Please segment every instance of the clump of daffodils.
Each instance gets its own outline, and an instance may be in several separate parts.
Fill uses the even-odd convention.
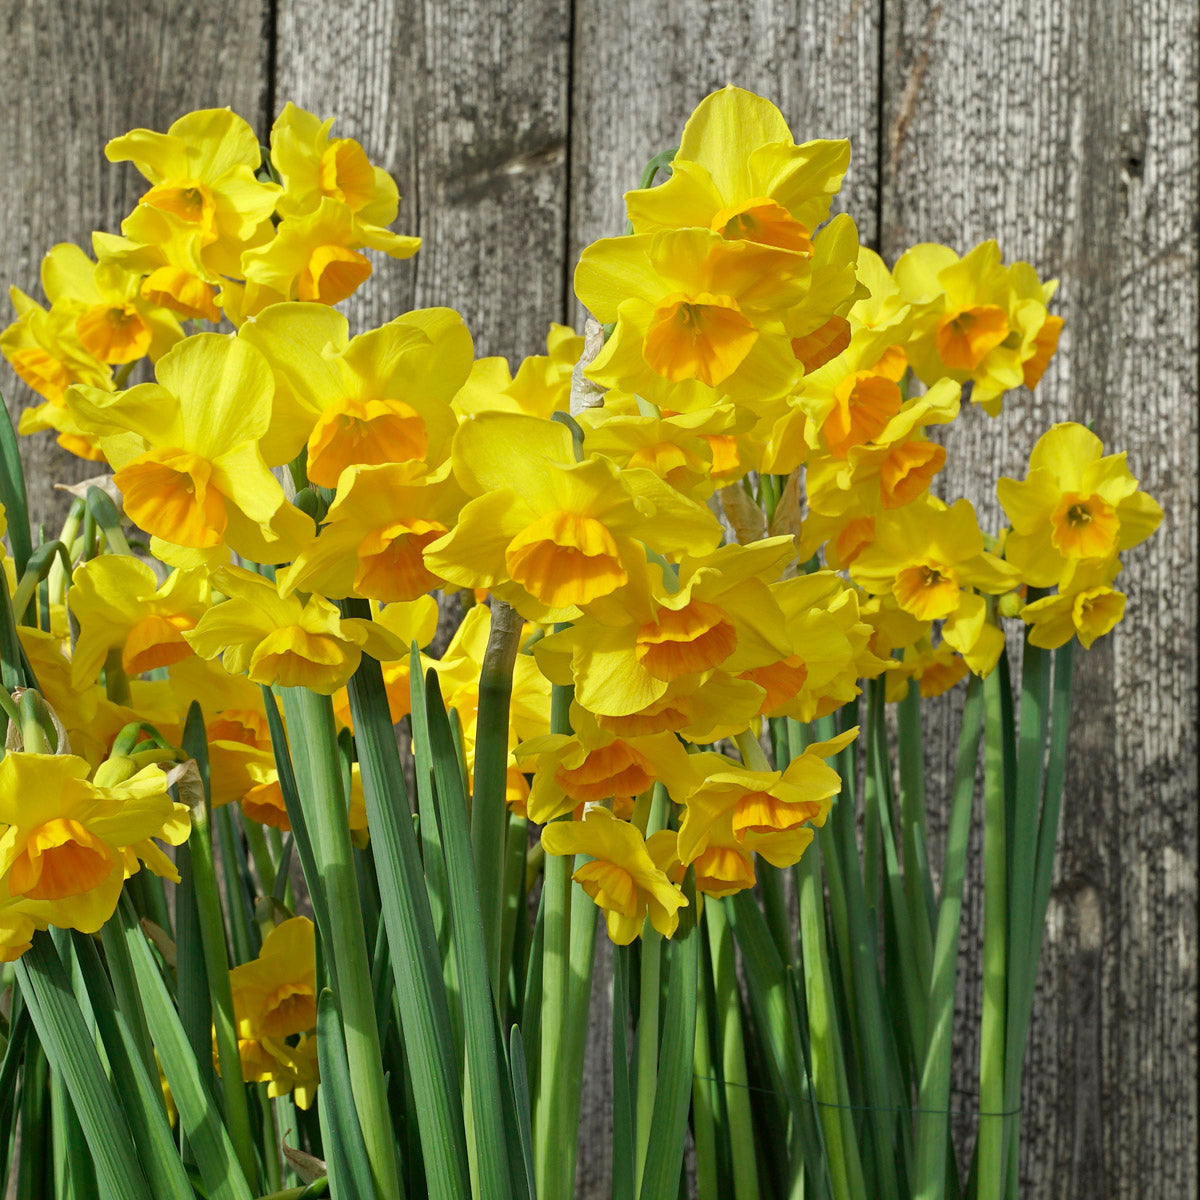
[[[826,717],[859,697],[863,680],[886,676],[893,700],[914,680],[924,696],[993,670],[1004,647],[1004,618],[1026,622],[1034,646],[1091,645],[1123,616],[1119,556],[1153,533],[1162,515],[1124,463],[1081,425],[1057,424],[1033,448],[1026,479],[998,481],[1009,529],[982,530],[968,501],[938,495],[948,427],[968,399],[996,418],[1017,389],[1035,387],[1055,350],[1062,322],[1046,308],[1055,288],[987,242],[961,257],[947,246],[917,245],[890,267],[860,242],[850,216],[829,216],[850,159],[846,141],[796,142],[777,108],[752,93],[729,87],[704,99],[688,122],[665,182],[627,193],[630,233],[589,245],[575,275],[576,294],[598,323],[589,338],[553,325],[545,353],[519,365],[476,356],[462,317],[447,308],[420,309],[354,336],[336,307],[371,275],[370,251],[405,258],[419,242],[388,230],[399,209],[396,184],[329,123],[289,105],[274,123],[266,158],[247,123],[226,109],[191,113],[162,133],[138,129],[108,145],[109,160],[134,163],[148,187],[117,235],[96,233],[91,250],[58,245],[42,264],[46,306],[13,289],[16,319],[0,338],[4,357],[38,396],[20,431],[54,430],[61,444],[107,469],[127,520],[149,538],[149,559],[108,538],[102,555],[76,523],[63,534],[72,570],[54,575],[42,628],[20,627],[26,654],[76,754],[9,753],[0,764],[0,955],[12,959],[45,924],[95,931],[111,913],[123,880],[143,863],[170,878],[174,867],[151,839],[179,843],[188,823],[154,763],[115,777],[113,742],[132,721],[176,744],[194,699],[208,722],[211,804],[240,804],[244,820],[288,829],[261,687],[298,687],[333,696],[338,721],[351,730],[345,688],[364,654],[381,661],[393,722],[408,713],[410,648],[433,640],[439,592],[465,601],[465,620],[433,667],[452,709],[470,778],[490,612],[511,605],[518,629],[505,792],[514,816],[541,824],[546,854],[586,856],[575,875],[619,943],[677,928],[689,868],[700,896],[724,897],[754,885],[759,859],[781,868],[798,862],[841,787],[831,761],[857,731],[814,745],[777,771],[756,750],[763,721]],[[245,1074],[306,1101],[315,1081],[312,928],[285,921],[231,975]],[[367,821],[351,774],[349,820],[361,842]],[[143,359],[153,380],[125,386]],[[346,615],[346,601],[365,601],[370,617]]]

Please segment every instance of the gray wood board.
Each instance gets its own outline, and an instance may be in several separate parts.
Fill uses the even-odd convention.
[[[998,470],[1021,478],[1032,442],[1056,420],[1091,421],[1108,448],[1127,450],[1133,471],[1167,511],[1163,527],[1149,543],[1128,552],[1118,584],[1129,596],[1125,623],[1089,653],[1079,653],[1073,738],[1059,859],[1036,1006],[1023,1102],[1022,1195],[1056,1197],[1190,1195],[1196,1189],[1196,792],[1195,741],[1197,301],[1197,36],[1195,7],[1184,3],[913,3],[885,0],[882,241],[889,259],[914,242],[939,239],[962,251],[994,235],[1009,260],[1021,258],[1062,281],[1054,307],[1067,320],[1059,355],[1034,394],[1015,393],[996,422],[972,412],[949,433],[951,495],[967,494],[993,527],[999,516],[991,484]],[[931,772],[945,776],[952,731],[945,721],[927,749]],[[977,1041],[960,1044],[961,1088],[973,1095]],[[968,889],[968,936],[979,936],[983,898],[976,878]],[[978,1011],[978,989],[969,980],[962,999],[972,1014]]]

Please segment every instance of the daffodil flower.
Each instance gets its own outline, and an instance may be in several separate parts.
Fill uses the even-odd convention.
[[[94,431],[112,467],[129,517],[154,538],[152,550],[172,565],[196,566],[212,557],[209,552],[226,547],[264,564],[291,559],[312,522],[287,502],[281,487],[262,458],[258,442],[270,425],[273,385],[269,365],[253,347],[221,334],[198,334],[178,344],[157,363],[157,380],[116,394],[77,387],[68,394],[68,406],[82,425]]]
[[[678,926],[678,910],[689,903],[681,891],[651,857],[642,834],[634,825],[618,819],[604,808],[589,807],[581,821],[557,821],[543,828],[540,842],[548,855],[583,854],[591,860],[578,867],[573,878],[603,911],[609,936],[614,943],[627,946],[640,935],[647,915],[654,929],[669,938]]]

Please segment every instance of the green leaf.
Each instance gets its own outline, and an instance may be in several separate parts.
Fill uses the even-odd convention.
[[[429,897],[407,800],[407,791],[379,663],[365,654],[348,687],[371,835],[370,851],[375,862],[408,1063],[410,1070],[430,1198],[434,1200],[457,1200],[470,1194],[469,1170],[453,1034]],[[354,608],[347,604],[348,615],[357,615]],[[437,825],[432,811],[428,819]]]
[[[210,795],[205,786],[202,803],[192,807],[192,830],[189,843],[201,940],[210,997],[220,1073],[220,1086],[225,1118],[245,1174],[252,1186],[257,1184],[257,1168],[240,1056],[229,975],[230,966],[226,931],[213,858]],[[199,705],[193,701],[186,716],[181,746],[194,759],[207,759],[207,742],[203,718]]]
[[[913,1193],[920,1200],[941,1200],[946,1195],[947,1147],[950,1143],[949,1104],[951,1076],[951,1058],[963,888],[982,723],[982,681],[972,675],[963,710],[947,834],[928,1009],[928,1045],[920,1066]]]
[[[499,1006],[504,981],[501,976],[501,933],[504,902],[504,848],[508,817],[506,798],[509,745],[509,715],[514,668],[524,621],[506,602],[493,597],[490,619],[490,632],[481,667],[470,826],[487,968],[490,974],[493,993]]]
[[[32,550],[27,494],[16,434],[6,403],[0,393],[0,488],[0,501],[4,507],[17,578],[23,574]]]
[[[513,1025],[510,1031],[508,1059],[511,1085],[518,1135],[518,1141],[521,1151],[520,1160],[522,1189],[517,1189],[518,1197],[523,1197],[527,1200],[537,1200],[532,1145],[531,1110],[527,1075],[525,1067],[526,1054],[519,1026]]]
[[[462,999],[464,1033],[481,1194],[501,1200],[511,1194],[507,1147],[502,1118],[499,1064],[502,1052],[495,1039],[496,1022],[474,866],[467,826],[467,802],[462,787],[450,725],[442,699],[436,671],[431,669],[426,676],[426,701],[433,766],[435,808],[446,861],[455,950]],[[499,856],[502,846],[493,844],[492,853]]]
[[[630,949],[626,946],[613,946],[612,1034],[613,1106],[612,1171],[612,1200],[633,1200],[636,1193],[635,1170],[634,1127],[628,1041],[630,996],[628,983]]]
[[[179,1121],[211,1200],[251,1200],[252,1193],[228,1133],[222,1123],[213,1094],[205,1084],[197,1060],[153,956],[127,897],[123,899],[115,919],[136,979],[150,1033],[179,1114]],[[211,1041],[206,1054],[211,1062]]]
[[[349,1069],[355,1081],[354,1100],[376,1191],[388,1197],[399,1189],[398,1164],[383,1069],[378,1020],[374,1008],[363,915],[348,821],[348,804],[331,698],[296,686],[283,689],[283,702],[289,728],[296,745],[295,764],[303,820],[316,858],[317,877],[323,881],[330,940],[323,942],[341,1020]]]
[[[39,583],[47,578],[56,559],[61,561],[67,574],[71,573],[72,565],[66,549],[59,540],[41,544],[29,557],[25,569],[19,577],[18,585],[12,599],[12,609],[19,619],[25,615]]]
[[[77,967],[90,998],[99,1033],[113,1071],[113,1080],[120,1094],[140,1158],[157,1197],[192,1200],[194,1194],[167,1119],[163,1097],[151,1051],[148,1062],[149,1037],[138,995],[125,995],[121,1004],[110,986],[91,937],[75,932],[71,940]],[[123,942],[114,931],[105,944],[113,950],[110,969],[133,976]]]
[[[347,1060],[345,1041],[332,989],[323,988],[318,997],[316,1031],[320,1084],[317,1097],[321,1119],[323,1149],[328,1168],[332,1194],[336,1197],[368,1198],[376,1195],[365,1144],[356,1111],[354,1089]]]
[[[696,900],[693,869],[689,868],[683,887],[689,905],[680,912],[679,926],[673,937],[665,942],[668,974],[667,1020],[664,1025],[651,1127],[654,1131],[648,1147],[639,1193],[641,1200],[653,1200],[675,1194],[682,1170],[689,1103],[691,1098],[696,1028],[696,1011],[699,970],[699,933],[695,918]]]
[[[108,1193],[126,1200],[152,1200],[152,1194],[135,1153],[132,1133],[97,1051],[49,933],[35,933],[31,947],[17,963],[17,975],[33,1024],[52,1070],[62,1076],[94,1159],[97,1178]]]

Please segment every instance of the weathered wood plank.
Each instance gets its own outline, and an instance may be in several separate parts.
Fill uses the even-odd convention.
[[[495,2],[388,0],[355,0],[334,6],[315,0],[280,0],[276,27],[277,107],[290,100],[323,116],[338,116],[337,132],[360,139],[371,158],[396,176],[403,196],[397,229],[426,239],[415,260],[378,262],[372,282],[346,307],[355,328],[367,328],[416,306],[448,305],[461,311],[476,340],[476,354],[501,354],[513,359],[543,350],[549,323],[562,319],[569,25],[567,0],[539,0],[510,8]]]
[[[771,0],[751,5],[725,0],[664,0],[656,4],[603,0],[575,0],[571,141],[570,270],[583,247],[596,239],[624,232],[624,191],[636,187],[647,160],[677,142],[688,114],[706,94],[730,82],[759,92],[777,103],[799,141],[822,137],[850,137],[853,161],[838,208],[853,213],[864,242],[876,238],[878,28],[875,5],[856,0],[826,0],[798,5]],[[585,1082],[577,1195],[583,1200],[608,1196],[611,1149],[611,975],[598,958]],[[573,319],[583,319],[576,305]]]
[[[1063,282],[1055,306],[1067,322],[1058,358],[1034,395],[1015,394],[998,422],[972,412],[951,432],[948,495],[967,494],[993,525],[1000,517],[989,485],[999,471],[1021,477],[1032,442],[1055,420],[1091,421],[1107,446],[1128,450],[1132,469],[1168,512],[1153,542],[1129,552],[1119,583],[1129,595],[1127,622],[1080,661],[1068,794],[1024,1096],[1021,1195],[1062,1197],[1188,1195],[1196,1188],[1196,782],[1195,749],[1197,262],[1196,18],[1194,7],[1165,0],[1142,4],[928,3],[885,0],[882,242],[889,260],[915,241],[941,240],[961,250],[996,235],[1008,259],[1023,258]],[[950,731],[945,723],[929,750],[930,764],[948,761]],[[970,937],[979,934],[982,898],[979,886],[969,888]],[[968,1108],[975,1072],[968,1066],[958,1081]],[[966,1007],[978,1013],[977,993],[968,989]],[[963,1042],[967,1065],[978,1050]]]
[[[7,234],[0,243],[0,282],[40,297],[38,273],[42,256],[53,244],[69,240],[90,249],[90,233],[97,228],[114,232],[147,185],[131,165],[109,165],[102,151],[107,140],[138,126],[163,129],[190,109],[228,105],[261,130],[265,114],[267,57],[262,37],[269,0],[150,0],[134,5],[114,5],[98,0],[7,0],[0,8],[0,77],[6,81],[6,109],[0,126],[0,200]],[[66,508],[59,494],[51,493],[48,481],[77,480],[96,473],[96,468],[60,451],[49,433],[22,440],[34,519],[57,524]],[[4,362],[0,367],[0,386],[14,414],[37,399]]]

